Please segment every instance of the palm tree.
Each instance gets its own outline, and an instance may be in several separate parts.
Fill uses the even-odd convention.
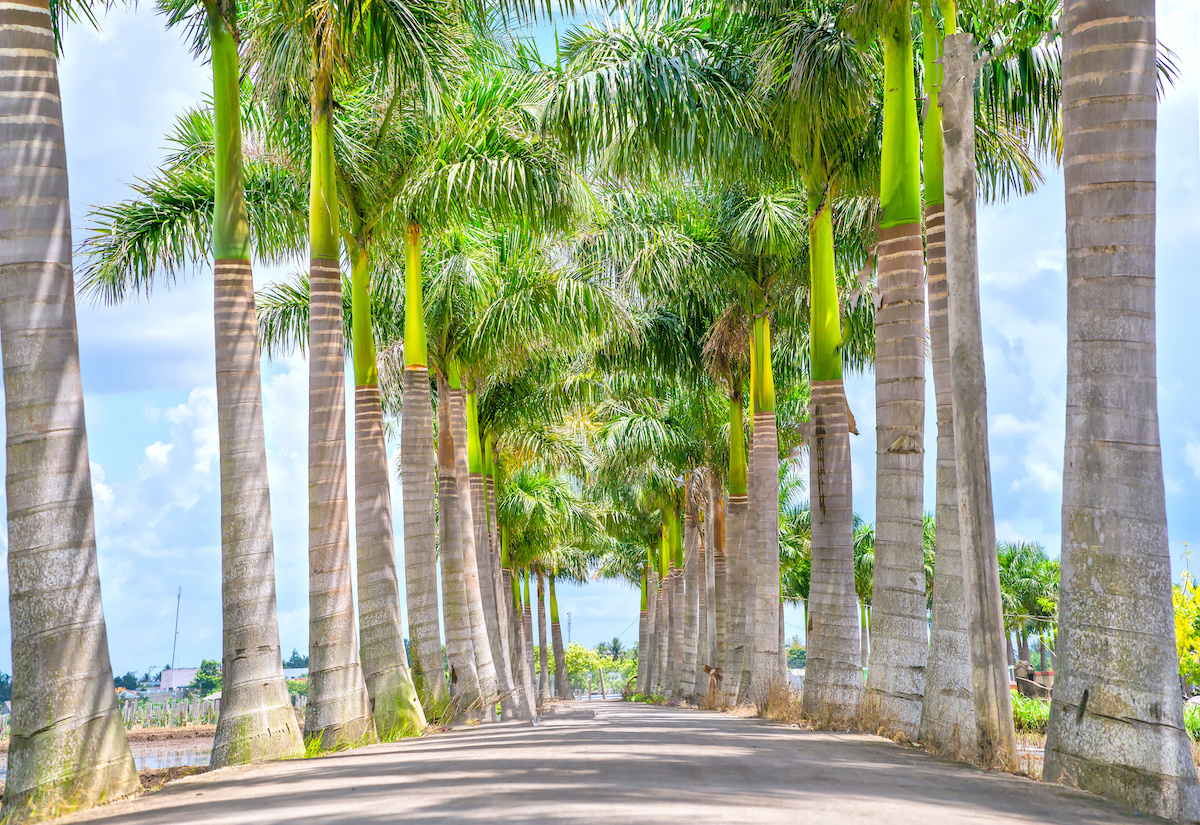
[[[75,316],[66,156],[57,73],[58,36],[67,18],[89,17],[88,6],[21,1],[0,9],[0,60],[11,87],[0,132],[9,151],[1,169],[6,193],[4,232],[21,240],[7,240],[0,270],[0,324],[6,393],[10,612],[13,654],[13,722],[3,814],[18,821],[33,812],[87,806],[136,791],[138,780],[114,694],[96,560],[94,517]]]
[[[1200,819],[1200,790],[1184,729],[1178,685],[1162,468],[1157,417],[1154,312],[1156,66],[1155,7],[1152,0],[1070,0],[1063,11],[1063,108],[1067,209],[1068,322],[1068,372],[1058,670],[1051,706],[1044,774],[1048,781],[1066,780],[1161,816],[1180,821]]]
[[[215,767],[296,755],[303,748],[279,661],[272,537],[251,262],[252,241],[263,241],[264,251],[287,241],[296,218],[289,213],[290,196],[267,208],[272,218],[251,217],[247,202],[242,143],[242,102],[238,62],[238,4],[160,2],[169,26],[188,25],[195,53],[210,50],[214,79],[212,110],[185,113],[172,136],[177,151],[159,179],[141,186],[141,198],[93,211],[97,231],[83,246],[90,257],[83,288],[112,303],[140,290],[148,294],[159,269],[171,277],[183,266],[214,257],[218,428],[221,455],[238,457],[221,462],[222,517],[223,692],[224,696],[211,762]],[[191,184],[192,199],[177,196],[173,210],[146,212],[151,203],[162,203],[173,189],[179,196]],[[261,189],[266,177],[278,179],[280,170],[259,167],[250,172],[250,187]]]
[[[561,700],[571,700],[573,696],[570,686],[567,670],[561,627],[555,589],[555,577],[552,573],[548,578],[550,613],[551,635],[555,665],[555,677],[557,698]]]

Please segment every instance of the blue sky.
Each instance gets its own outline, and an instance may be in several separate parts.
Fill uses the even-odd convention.
[[[170,660],[177,588],[183,587],[177,664],[194,666],[203,658],[221,658],[218,496],[211,278],[206,274],[122,307],[80,305],[79,326],[103,593],[114,670],[119,673],[162,665]],[[998,537],[1041,541],[1055,555],[1059,549],[1065,391],[1065,226],[1061,175],[1051,172],[1039,194],[980,210],[980,261],[989,400],[989,425]],[[1182,568],[1182,542],[1200,543],[1200,513],[1190,504],[1200,498],[1200,400],[1192,317],[1195,241],[1200,234],[1200,143],[1197,130],[1200,89],[1200,10],[1193,0],[1159,0],[1159,37],[1177,53],[1182,77],[1161,104],[1159,125],[1158,334],[1160,418],[1172,557],[1177,574]],[[179,34],[166,32],[148,4],[134,12],[113,11],[99,33],[77,26],[68,31],[61,71],[76,239],[87,207],[127,196],[127,183],[150,173],[163,154],[162,137],[181,108],[198,103],[211,88],[210,71],[192,58]],[[285,653],[307,647],[306,364],[295,356],[264,365],[264,395],[275,539],[281,644]],[[636,642],[637,593],[621,585],[593,581],[585,587],[559,587],[560,612],[571,615],[572,639],[591,645],[620,634],[626,643]],[[869,375],[851,378],[846,389],[862,434],[852,442],[856,510],[870,519],[874,508],[873,381]],[[926,508],[933,509],[933,384],[928,385]],[[7,600],[0,598],[0,670],[11,672]],[[801,632],[799,613],[788,611],[787,635]],[[287,273],[259,271],[258,283]]]

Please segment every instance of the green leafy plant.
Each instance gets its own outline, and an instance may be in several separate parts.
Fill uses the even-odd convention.
[[[1050,712],[1050,705],[1049,701],[1024,696],[1018,693],[1014,693],[1012,699],[1014,725],[1018,731],[1033,733],[1045,733],[1048,725]]]
[[[221,663],[215,660],[203,660],[201,666],[192,682],[187,688],[188,692],[201,697],[205,697],[221,689],[222,681]]]

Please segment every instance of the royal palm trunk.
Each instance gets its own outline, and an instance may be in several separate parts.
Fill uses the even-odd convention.
[[[806,625],[806,669],[802,700],[803,711],[822,725],[847,728],[857,723],[863,688],[862,664],[854,576],[851,456],[849,442],[849,413],[842,380],[840,313],[835,271],[830,195],[822,176],[810,183],[815,210],[810,226],[809,250],[811,287],[810,304],[810,404],[809,483],[811,514],[811,570]]]
[[[924,125],[926,252],[929,331],[937,410],[936,509],[935,559],[929,653],[919,735],[920,741],[937,751],[976,758],[976,734],[964,575],[964,548],[960,540],[951,382],[942,147],[942,110],[940,105],[942,40],[932,16],[932,1],[926,0],[923,6],[924,55],[928,112]],[[952,5],[944,17],[948,35],[956,30]]]
[[[371,262],[365,237],[352,256],[352,345],[355,380],[355,513],[358,595],[362,666],[377,730],[382,739],[391,739],[419,734],[427,723],[409,669],[404,645],[399,600],[399,582],[393,538],[391,496],[382,411],[378,385],[369,288]]]
[[[735,379],[729,402],[730,426],[730,455],[728,509],[725,519],[728,621],[726,659],[723,665],[723,694],[725,703],[737,704],[740,698],[740,685],[746,657],[746,628],[749,570],[747,554],[748,483],[747,458],[744,439],[742,395],[739,381]]]
[[[482,695],[473,647],[471,622],[464,572],[461,506],[455,462],[454,428],[451,421],[452,393],[444,374],[439,370],[437,374],[438,402],[438,445],[439,556],[441,561],[443,614],[446,654],[449,665],[449,687],[456,714],[481,710]]]
[[[537,616],[539,649],[538,650],[539,680],[538,703],[543,706],[554,697],[549,682],[547,626],[545,604],[545,584],[543,572],[539,569],[536,573],[537,597]]]
[[[659,662],[658,651],[659,634],[658,629],[658,602],[659,580],[657,563],[652,554],[652,550],[648,546],[647,591],[647,627],[646,682],[639,687],[640,692],[649,694],[655,692],[657,683]]]
[[[25,810],[51,811],[61,805],[85,807],[137,791],[138,777],[114,692],[97,567],[94,518],[76,325],[66,155],[57,71],[55,38],[46,2],[15,2],[0,7],[0,62],[7,90],[0,104],[0,132],[5,152],[1,164],[4,244],[0,248],[0,340],[2,344],[7,440],[6,452],[9,586],[13,673],[12,722],[3,814],[20,817]]]
[[[665,696],[679,698],[682,686],[683,670],[684,624],[685,619],[682,526],[680,516],[673,502],[669,510],[669,551],[670,567],[667,579],[668,595],[668,627],[667,676]]]
[[[512,647],[513,643],[509,602],[511,598],[511,588],[506,584],[496,508],[496,471],[498,462],[490,433],[484,440],[483,447],[484,473],[485,477],[488,532],[494,596],[493,602],[499,629],[501,654],[505,662],[511,689],[517,690],[515,670],[512,665]],[[527,705],[525,711],[527,715],[532,716],[532,705]],[[519,697],[513,700],[518,703],[518,711],[523,700]]]
[[[527,704],[536,711],[536,689],[530,664],[532,660],[532,639],[525,621],[525,609],[521,598],[520,579],[514,575],[510,579],[511,595],[512,623],[515,630],[515,643],[513,648],[514,668],[517,672],[518,686],[523,693]]]
[[[1183,724],[1176,660],[1164,491],[1157,410],[1155,343],[1156,40],[1154,0],[1067,0],[1062,19],[1068,287],[1068,369],[1058,667],[1052,701],[1044,776],[1051,781],[1066,781],[1175,821],[1200,821],[1200,791]]]
[[[555,589],[555,577],[551,574],[548,578],[550,612],[551,634],[555,667],[555,691],[558,698],[562,700],[569,700],[573,699],[567,670]]]
[[[310,660],[308,701],[305,718],[305,738],[327,748],[358,742],[375,731],[360,661],[351,583],[345,418],[344,343],[338,240],[338,211],[333,152],[332,81],[328,71],[321,70],[314,81],[312,97],[312,148],[310,200],[309,424],[309,552]]]
[[[873,577],[871,658],[863,709],[863,725],[870,730],[878,728],[916,738],[919,727],[928,643],[923,546],[923,459],[925,320],[920,194],[920,147],[915,97],[910,6],[906,2],[887,15],[884,34],[884,98],[881,195],[882,211],[879,234],[877,279],[880,301],[876,316],[876,416],[877,452],[875,560]]]
[[[716,647],[713,667],[721,669],[720,679],[721,689],[718,694],[719,699],[723,699],[726,693],[724,688],[729,640],[730,610],[728,595],[728,584],[727,561],[725,546],[725,504],[724,497],[714,492],[714,552],[713,556],[715,607]]]
[[[670,633],[670,580],[668,575],[670,567],[670,548],[669,531],[664,517],[664,526],[660,541],[659,566],[659,584],[657,596],[656,634],[657,640],[655,664],[656,670],[654,685],[654,693],[665,697],[669,690],[669,676],[670,664],[668,656]]]
[[[467,439],[472,518],[474,528],[479,587],[486,636],[490,647],[504,719],[529,716],[528,711],[521,708],[521,694],[514,690],[510,664],[503,638],[503,626],[498,608],[498,579],[497,574],[498,558],[493,549],[489,524],[490,508],[488,498],[488,486],[485,481],[483,453],[480,437],[475,392],[466,394]]]
[[[522,572],[524,588],[522,605],[523,609],[523,622],[526,640],[525,652],[526,658],[526,667],[529,677],[530,693],[534,696],[536,709],[540,711],[542,704],[538,689],[537,672],[535,658],[533,611],[528,570]]]
[[[214,83],[215,142],[214,224],[216,384],[221,476],[223,652],[222,661],[222,698],[210,763],[214,767],[295,756],[303,753],[303,742],[287,690],[279,651],[272,528],[261,392],[260,365],[247,214],[242,173],[241,113],[237,45],[230,23],[214,10],[208,16]]]
[[[471,641],[486,719],[494,719],[495,707],[500,695],[499,684],[485,617],[476,548],[476,528],[470,483],[465,397],[460,384],[458,371],[452,367],[450,375],[450,402],[451,422],[454,429],[455,469],[458,482],[461,553],[464,591],[470,625]]]
[[[950,360],[957,489],[959,493],[959,525],[964,548],[967,611],[978,755],[984,765],[998,764],[1011,767],[1016,763],[1016,744],[1004,644],[1004,626],[992,501],[986,418],[987,414],[975,220],[976,192],[975,180],[974,49],[970,34],[951,34],[946,40],[946,71],[943,91],[946,216],[946,237]]]
[[[700,661],[697,672],[697,692],[706,692],[707,686],[703,680],[705,672],[704,666],[716,667],[718,663],[716,621],[715,548],[715,519],[718,497],[711,484],[704,500],[705,506],[701,550],[704,575],[701,605]]]
[[[638,648],[636,682],[636,692],[644,693],[646,689],[650,628],[648,590],[648,568],[643,567],[640,584],[641,598],[639,621]]]
[[[403,378],[403,408],[401,420],[401,483],[403,502],[406,598],[409,621],[410,645],[413,657],[413,676],[424,705],[432,713],[441,714],[449,699],[443,660],[438,602],[438,571],[436,541],[436,500],[437,478],[426,332],[424,321],[421,276],[421,240],[419,226],[410,223],[406,235],[405,366]]]
[[[751,675],[751,697],[764,696],[769,687],[784,678],[780,665],[780,575],[778,537],[779,469],[773,377],[772,372],[770,322],[762,306],[754,323],[755,346],[754,351],[755,406],[752,451],[753,490],[757,500],[752,509],[754,514],[755,572],[753,641],[754,651]]]
[[[689,484],[685,489],[684,519],[683,530],[684,534],[683,621],[682,677],[679,692],[682,699],[693,701],[696,693],[699,644],[700,591],[703,573],[696,503],[697,497]],[[694,473],[691,480],[694,485]]]

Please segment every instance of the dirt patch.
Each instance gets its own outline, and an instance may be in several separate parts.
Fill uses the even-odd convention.
[[[216,730],[216,724],[162,728],[135,728],[127,730],[127,738],[131,743],[140,742],[184,741],[199,739],[214,739]]]

